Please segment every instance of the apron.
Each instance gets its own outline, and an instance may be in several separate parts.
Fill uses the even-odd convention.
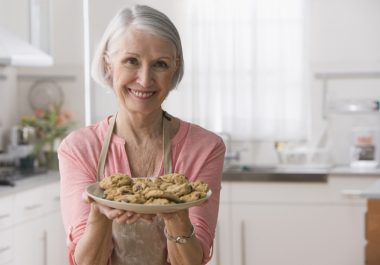
[[[167,255],[166,238],[164,234],[164,221],[155,216],[153,223],[149,223],[139,220],[133,224],[118,224],[115,220],[112,225],[112,232],[114,248],[111,258],[112,265],[168,265],[166,259]],[[171,146],[170,137],[168,131],[170,118],[164,112],[163,124],[164,174],[172,173]],[[115,124],[117,113],[111,120],[104,141],[100,155],[97,172],[97,181],[99,182],[104,175],[104,169],[108,150]]]

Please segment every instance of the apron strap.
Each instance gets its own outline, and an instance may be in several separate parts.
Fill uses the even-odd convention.
[[[171,117],[164,111],[163,120],[163,150],[164,174],[168,174],[172,173],[172,166],[171,149],[170,132],[169,134],[170,123]],[[104,141],[99,158],[97,170],[97,182],[101,182],[100,181],[104,175],[105,164],[109,147],[111,141],[112,135],[116,121],[117,113],[111,118],[110,122]]]
[[[99,182],[104,175],[104,171],[105,165],[106,160],[110,142],[111,142],[112,135],[116,121],[117,113],[111,118],[110,122],[103,144],[99,158],[99,160],[97,170],[97,182]]]
[[[170,123],[171,117],[165,112],[164,111],[163,118],[163,155],[164,161],[163,159],[164,165],[164,174],[168,174],[172,173],[172,164],[171,149],[170,132],[169,134]]]

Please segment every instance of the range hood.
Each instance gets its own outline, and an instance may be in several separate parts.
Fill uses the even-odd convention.
[[[36,47],[21,39],[16,36],[10,32],[0,27],[0,66],[51,66],[53,63],[53,58],[49,55]]]

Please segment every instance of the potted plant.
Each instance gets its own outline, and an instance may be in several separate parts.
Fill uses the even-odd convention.
[[[33,116],[26,116],[21,118],[21,126],[29,126],[35,128],[36,134],[36,141],[34,149],[34,155],[35,159],[38,163],[38,166],[44,166],[49,169],[58,169],[58,161],[56,151],[57,142],[58,142],[66,136],[69,130],[73,125],[71,113],[67,112],[61,111],[61,106],[57,105],[51,105],[47,110],[40,109],[36,110]]]

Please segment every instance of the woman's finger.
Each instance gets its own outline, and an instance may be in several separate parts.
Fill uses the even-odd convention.
[[[117,218],[122,215],[124,211],[117,209],[112,208],[102,205],[95,203],[96,205],[96,207],[99,211],[101,213],[107,217],[108,219],[112,220]]]
[[[82,193],[82,200],[87,203],[92,203],[94,200],[88,196],[87,192],[86,191]]]

